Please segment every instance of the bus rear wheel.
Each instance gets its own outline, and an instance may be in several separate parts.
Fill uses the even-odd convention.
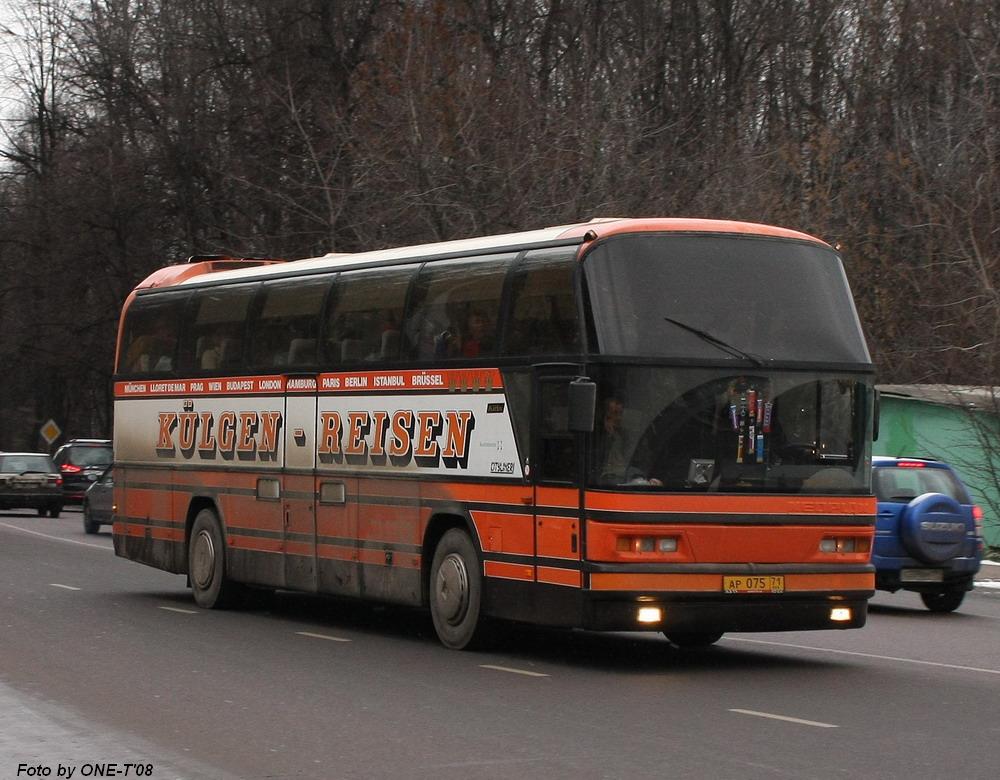
[[[482,571],[475,548],[469,536],[464,530],[453,528],[445,533],[436,547],[430,572],[429,595],[431,612],[435,630],[442,644],[449,648],[459,650],[476,648],[484,644],[488,630],[486,619],[481,615],[482,595]]]
[[[214,511],[203,508],[196,517],[191,532],[188,549],[188,573],[195,601],[201,607],[208,609],[220,609],[232,606],[237,602],[241,593],[240,585],[227,578],[225,544],[219,520]]]

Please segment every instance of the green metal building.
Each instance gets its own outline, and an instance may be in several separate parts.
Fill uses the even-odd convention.
[[[881,385],[880,432],[874,447],[874,455],[909,456],[931,458],[949,463],[960,475],[973,495],[973,500],[984,510],[984,534],[987,545],[1000,553],[1000,387],[968,387],[948,385]]]

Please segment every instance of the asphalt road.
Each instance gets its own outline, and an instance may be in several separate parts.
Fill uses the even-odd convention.
[[[87,537],[76,511],[55,520],[4,511],[0,521],[0,778],[49,776],[187,778],[740,778],[996,778],[1000,749],[1000,591],[975,591],[954,615],[931,615],[912,594],[878,594],[867,627],[859,631],[731,635],[706,651],[678,651],[657,635],[512,629],[491,653],[456,653],[439,647],[427,616],[415,611],[281,593],[243,612],[212,612],[195,609],[183,579],[114,557],[109,530]]]

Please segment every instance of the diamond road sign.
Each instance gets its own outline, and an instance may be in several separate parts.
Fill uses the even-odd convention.
[[[62,432],[61,430],[54,420],[50,419],[42,426],[40,433],[44,440],[50,445],[59,437]]]

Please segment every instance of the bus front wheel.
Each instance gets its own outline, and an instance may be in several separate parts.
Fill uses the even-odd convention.
[[[724,632],[711,632],[663,633],[671,643],[680,648],[702,648],[710,646],[720,640]]]
[[[442,644],[451,649],[472,649],[484,643],[488,629],[485,618],[481,614],[482,592],[482,571],[475,548],[469,536],[464,530],[453,528],[445,533],[435,549],[430,575],[429,601],[435,630]]]
[[[193,524],[188,546],[188,573],[195,601],[201,607],[208,609],[231,607],[238,599],[240,588],[238,584],[227,578],[225,544],[219,521],[215,513],[209,509],[203,509],[198,513]]]

